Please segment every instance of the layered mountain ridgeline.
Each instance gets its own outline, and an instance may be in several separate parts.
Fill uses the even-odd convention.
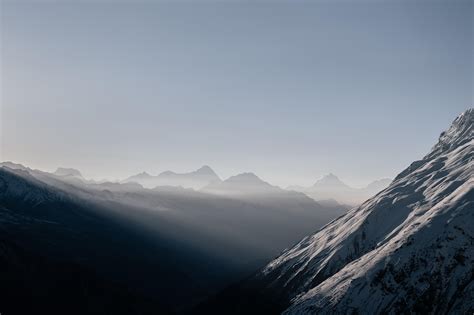
[[[354,205],[358,205],[387,187],[391,183],[391,179],[386,178],[374,181],[370,183],[365,187],[361,188],[355,188],[346,184],[335,175],[331,173],[318,180],[315,184],[309,187],[294,186],[290,186],[286,189],[303,192],[315,200],[318,201],[334,200],[341,204]]]
[[[145,172],[132,176],[124,180],[123,183],[132,182],[136,182],[148,188],[153,188],[159,186],[178,186],[186,188],[190,188],[199,189],[213,183],[222,181],[218,176],[209,166],[205,165],[195,171],[187,173],[177,173],[170,171],[163,172],[156,176],[151,175]]]
[[[244,192],[232,197],[220,196],[177,187],[160,187],[148,190],[135,183],[97,183],[85,180],[72,170],[62,170],[53,174],[10,163],[2,163],[0,170],[0,264],[5,267],[0,270],[1,310],[13,314],[36,312],[53,314],[66,313],[165,313],[188,307],[232,282],[244,277],[306,234],[342,214],[344,210],[337,207],[324,207],[302,194],[277,191],[248,198]]]
[[[252,173],[243,173],[230,177],[225,180],[221,180],[217,174],[208,166],[203,166],[195,171],[187,173],[177,173],[170,171],[166,171],[155,176],[145,172],[140,173],[125,179],[120,183],[132,183],[139,184],[147,188],[169,189],[176,188],[194,189],[195,190],[217,195],[225,195],[235,197],[234,194],[242,197],[246,196],[278,192],[279,194],[294,195],[295,192],[303,193],[314,200],[321,204],[347,209],[359,204],[388,186],[392,180],[388,179],[382,179],[369,183],[366,187],[360,188],[354,188],[347,185],[336,176],[332,174],[325,176],[310,187],[290,186],[286,189],[287,193],[282,189],[265,182]],[[58,169],[55,174],[64,174],[71,178],[82,178],[79,171],[72,169]]]
[[[474,310],[474,236],[472,228],[474,221],[474,111],[471,109],[458,116],[448,131],[442,133],[438,142],[422,160],[413,163],[398,175],[388,188],[310,236],[306,238],[271,262],[254,277],[222,292],[213,299],[203,303],[196,313],[251,313],[320,314],[401,314],[405,313],[434,314],[472,314]]]

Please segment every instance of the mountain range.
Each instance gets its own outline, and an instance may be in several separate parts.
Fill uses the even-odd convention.
[[[151,175],[145,172],[135,175],[123,180],[124,183],[131,182],[136,182],[148,188],[153,188],[159,186],[180,186],[186,188],[190,188],[199,189],[212,183],[221,181],[217,174],[208,166],[205,165],[195,171],[187,173],[177,173],[170,171],[163,172],[156,176]]]
[[[195,171],[187,173],[177,173],[170,171],[163,172],[156,176],[151,175],[145,172],[131,176],[120,182],[123,183],[137,183],[147,188],[163,187],[175,187],[190,188],[208,193],[222,195],[230,195],[237,194],[242,195],[269,193],[272,191],[282,193],[282,189],[263,181],[256,175],[252,173],[243,173],[230,177],[225,180],[221,180],[217,174],[208,166],[203,166]],[[369,183],[366,187],[360,188],[353,188],[343,182],[334,174],[330,173],[319,180],[313,185],[309,187],[295,186],[289,186],[285,190],[304,193],[309,197],[323,204],[330,205],[337,205],[347,208],[361,203],[390,184],[391,180],[386,178]]]

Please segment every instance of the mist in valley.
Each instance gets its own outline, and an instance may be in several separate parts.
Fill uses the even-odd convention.
[[[0,315],[47,314],[207,314],[474,314],[473,179],[473,0],[400,1],[271,1],[60,1],[0,0]]]
[[[180,186],[173,186],[177,182],[159,182],[167,185],[145,188],[139,183],[128,180],[117,182],[101,182],[85,179],[79,171],[69,168],[59,168],[56,172],[50,173],[5,161],[0,168],[2,213],[15,219],[0,221],[0,225],[5,233],[4,242],[11,242],[38,260],[47,257],[59,264],[87,269],[92,275],[133,290],[136,295],[169,311],[185,310],[229,285],[252,274],[266,262],[305,236],[346,212],[348,208],[340,204],[322,205],[301,192],[289,191],[273,186],[250,173],[240,174],[225,180],[210,180],[197,189],[181,187],[198,182],[190,178],[181,178]],[[46,298],[39,302],[32,298],[35,302],[28,305],[31,309],[47,307],[54,303]],[[59,285],[57,277],[61,278],[61,271],[51,272],[51,285]],[[65,286],[76,286],[79,279],[73,279]],[[7,271],[9,277],[19,276],[18,272]],[[147,308],[146,304],[136,305],[129,301],[132,307]],[[85,296],[77,295],[77,303],[89,297]],[[13,306],[16,302],[17,297],[11,300]],[[16,252],[9,259],[15,260]]]

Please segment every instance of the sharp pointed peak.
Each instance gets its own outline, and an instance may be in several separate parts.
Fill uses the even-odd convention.
[[[211,170],[212,172],[212,168],[211,167],[207,165],[205,165],[201,166],[198,170],[198,171],[201,170]]]
[[[328,173],[320,178],[317,182],[342,182],[339,178],[338,176],[333,173]]]
[[[213,175],[216,175],[215,171],[209,166],[208,165],[204,165],[202,166],[194,172],[196,173],[203,174]]]
[[[339,179],[340,178],[335,175],[336,174],[330,173],[326,175],[317,180],[314,184],[313,187],[322,187],[333,186],[344,187],[348,187],[344,182]]]

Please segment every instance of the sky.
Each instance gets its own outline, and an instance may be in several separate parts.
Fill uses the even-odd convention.
[[[11,160],[35,168],[52,171],[58,166],[78,168],[86,177],[118,179],[143,171],[155,174],[165,170],[186,172],[208,164],[223,178],[246,171],[253,172],[269,182],[283,186],[292,184],[307,185],[331,171],[349,184],[361,186],[375,179],[394,176],[412,162],[426,154],[457,115],[473,105],[473,1],[259,1],[255,2],[233,1],[43,1],[1,0],[0,5],[1,141],[0,160]]]

